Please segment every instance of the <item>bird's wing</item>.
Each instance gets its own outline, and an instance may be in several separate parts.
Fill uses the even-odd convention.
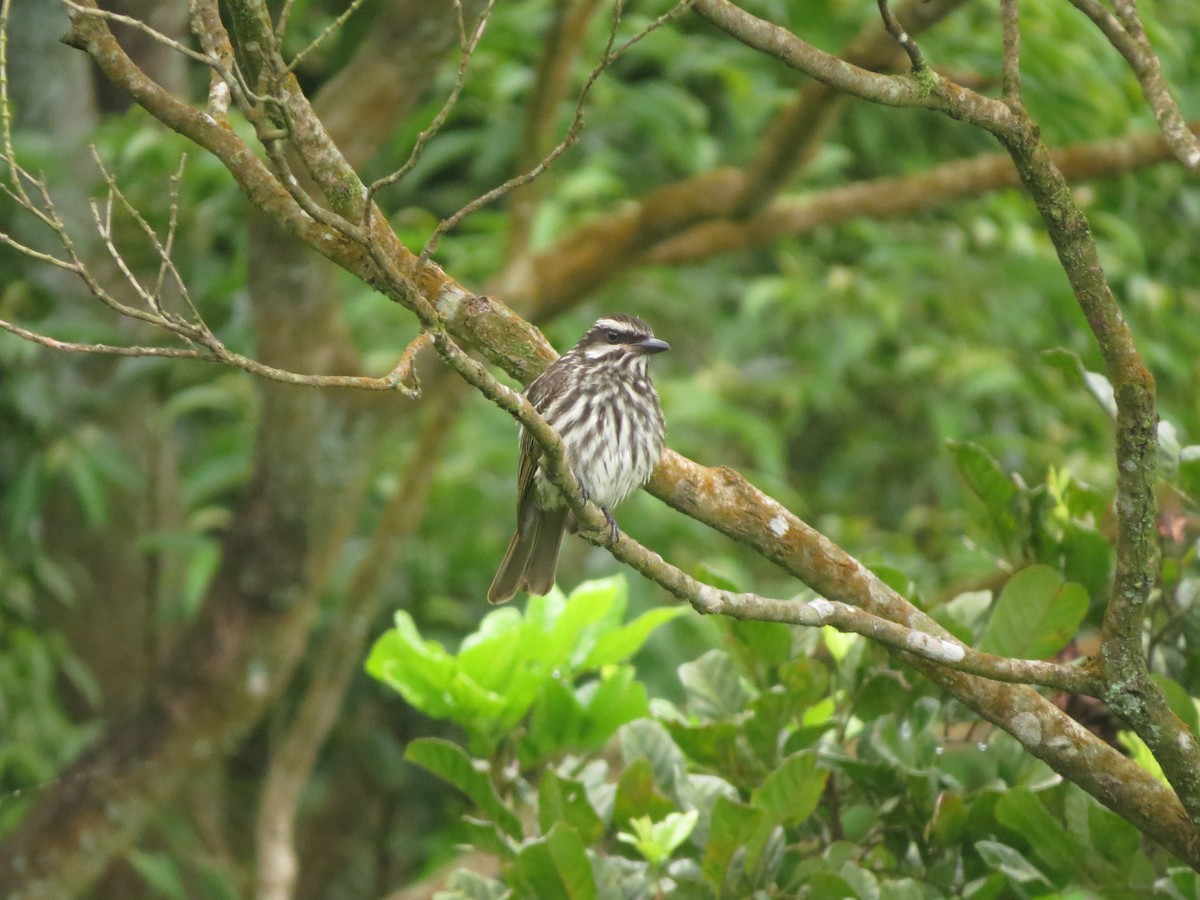
[[[526,430],[522,427],[520,442],[520,458],[518,470],[518,529],[526,524],[524,520],[532,511],[536,504],[534,475],[539,467],[542,451],[538,444]],[[526,395],[531,404],[540,414],[545,415],[554,398],[559,395],[565,373],[557,361],[531,382],[526,391]]]

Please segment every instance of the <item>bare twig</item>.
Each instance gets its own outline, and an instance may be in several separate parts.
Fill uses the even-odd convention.
[[[459,15],[461,56],[454,85],[446,100],[428,127],[419,134],[407,160],[399,169],[373,182],[369,187],[365,215],[370,215],[372,199],[377,192],[400,181],[416,166],[428,141],[438,133],[456,104],[465,85],[470,62],[487,26],[495,0],[488,0],[471,34],[467,35],[462,11],[461,0],[454,0]]]
[[[147,346],[116,346],[99,343],[85,343],[61,341],[40,333],[34,332],[4,320],[0,320],[0,328],[27,341],[61,352],[120,356],[129,357],[159,357],[215,361],[206,350]]]
[[[1018,0],[1001,0],[1001,15],[1003,31],[1002,82],[1002,95],[1006,103],[1015,110],[1022,107],[1020,63],[1020,32]]]
[[[71,0],[60,0],[72,16],[77,15],[91,16],[118,23],[145,33],[155,41],[204,65],[212,65],[211,59],[152,27],[139,18],[81,4]]]
[[[9,167],[12,190],[7,192],[21,205],[29,209],[32,205],[22,183],[22,171],[17,164],[12,137],[12,109],[9,97],[7,56],[8,38],[8,25],[11,0],[4,0],[0,5],[0,138],[3,142],[4,158]]]
[[[295,1],[296,0],[284,0],[284,2],[276,23],[275,32],[278,41],[282,42]]]
[[[365,0],[352,0],[348,7],[315,38],[312,42],[296,54],[292,61],[285,66],[284,72],[289,73],[294,71],[307,55],[315,50],[344,25],[347,20],[362,6]],[[280,15],[280,25],[276,27],[276,35],[281,37],[283,26],[286,22],[285,13],[289,13],[289,9],[285,9]]]
[[[513,177],[477,198],[440,223],[428,239],[419,256],[422,265],[436,249],[442,235],[453,228],[467,216],[513,190],[526,184],[538,177],[578,141],[583,125],[584,106],[593,86],[603,72],[619,59],[627,50],[648,35],[690,8],[696,0],[683,0],[614,49],[617,29],[621,20],[622,0],[616,0],[609,37],[601,59],[587,78],[580,92],[573,118],[563,139],[534,166],[523,174]]]
[[[535,81],[525,103],[521,140],[514,169],[518,173],[530,169],[545,153],[557,121],[560,105],[567,95],[573,65],[578,57],[589,25],[604,0],[556,0],[552,18],[543,41],[543,51],[537,67]],[[509,233],[507,255],[510,262],[527,249],[533,220],[546,184],[545,179],[539,179],[514,190],[509,200]]]
[[[914,39],[904,28],[891,10],[888,0],[878,0],[879,11],[886,29],[896,40],[908,56],[914,73],[920,73],[926,70],[926,65],[920,50]]]

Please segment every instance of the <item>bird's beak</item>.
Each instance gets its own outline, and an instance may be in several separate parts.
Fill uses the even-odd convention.
[[[670,345],[665,341],[653,337],[646,338],[632,345],[632,348],[643,354],[653,354],[665,351],[670,349]]]

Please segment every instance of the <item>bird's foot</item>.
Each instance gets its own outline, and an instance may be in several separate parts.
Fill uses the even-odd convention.
[[[601,509],[604,515],[610,531],[610,543],[614,543],[617,541],[619,534],[617,523],[607,507],[601,506]]]

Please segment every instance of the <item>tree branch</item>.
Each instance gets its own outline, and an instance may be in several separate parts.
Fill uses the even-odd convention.
[[[641,255],[632,254],[624,260],[624,265],[681,265],[716,254],[737,251],[860,218],[878,218],[919,213],[998,190],[1019,187],[1022,183],[1009,153],[992,153],[950,162],[911,175],[866,180],[805,195],[781,197],[753,217],[741,221],[719,218],[698,225],[646,248]],[[1115,176],[1171,159],[1171,151],[1161,134],[1154,132],[1074,145],[1050,151],[1053,161],[1072,183]]]
[[[1179,161],[1194,172],[1200,173],[1200,144],[1186,123],[1163,76],[1160,61],[1150,45],[1133,0],[1115,0],[1116,16],[1097,0],[1071,0],[1072,4],[1090,19],[1124,58],[1132,70],[1168,144]]]

